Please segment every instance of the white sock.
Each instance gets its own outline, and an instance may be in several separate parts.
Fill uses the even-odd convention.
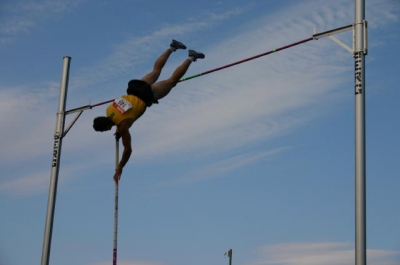
[[[173,52],[177,51],[176,50],[176,48],[171,46],[168,48]]]

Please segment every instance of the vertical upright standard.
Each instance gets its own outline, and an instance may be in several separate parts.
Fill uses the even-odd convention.
[[[366,265],[366,151],[365,147],[366,143],[365,136],[365,56],[367,52],[367,36],[365,14],[365,0],[355,0],[355,18],[354,31],[355,45],[354,49],[355,69],[355,265]]]
[[[69,75],[70,62],[71,58],[67,56],[63,58],[63,63],[62,78],[60,88],[60,93],[55,132],[54,137],[54,145],[51,166],[52,166],[51,171],[49,192],[45,228],[43,246],[42,250],[42,254],[41,265],[48,265],[49,263],[50,251],[52,234],[54,215],[59,170],[59,166],[62,142],[64,132],[65,116],[65,108],[67,95]]]
[[[232,249],[228,249],[230,250],[224,254],[229,258],[229,265],[232,265]]]

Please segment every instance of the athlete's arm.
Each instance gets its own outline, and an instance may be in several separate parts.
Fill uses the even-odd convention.
[[[124,149],[122,155],[122,157],[117,168],[116,169],[114,177],[114,180],[119,180],[122,174],[122,170],[128,161],[130,157],[132,152],[131,141],[131,136],[129,131],[129,127],[127,126],[122,122],[121,122],[118,128],[118,134],[121,136]]]

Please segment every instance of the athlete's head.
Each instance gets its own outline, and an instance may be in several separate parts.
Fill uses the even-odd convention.
[[[107,117],[103,117],[105,116],[101,117],[96,117],[93,121],[93,127],[95,131],[97,131],[101,132],[111,130],[112,126],[114,125],[112,121]]]

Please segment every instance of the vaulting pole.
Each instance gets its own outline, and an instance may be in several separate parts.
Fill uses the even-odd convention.
[[[63,58],[63,62],[62,78],[61,82],[59,102],[55,132],[54,137],[54,145],[52,159],[52,167],[51,171],[49,193],[47,211],[43,244],[41,264],[44,265],[48,265],[49,261],[51,244],[55,205],[56,199],[57,187],[59,170],[59,166],[62,142],[63,135],[64,131],[65,117],[65,107],[67,95],[69,74],[70,62],[71,58],[67,56]]]
[[[366,265],[366,154],[365,123],[365,66],[366,42],[367,37],[366,34],[365,7],[365,0],[355,0],[355,45],[354,49],[355,67],[355,265]]]
[[[115,180],[115,199],[114,218],[114,231],[113,250],[113,265],[117,265],[117,244],[118,224],[118,189],[119,179]],[[118,168],[119,162],[119,138],[120,137],[116,136],[116,149],[115,164],[116,169]]]

